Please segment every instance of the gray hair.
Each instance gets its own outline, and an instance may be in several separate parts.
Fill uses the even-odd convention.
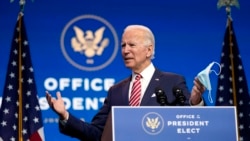
[[[143,25],[129,25],[124,29],[124,33],[126,30],[135,29],[139,29],[144,31],[145,33],[144,35],[146,39],[145,42],[145,44],[146,46],[151,45],[153,46],[153,50],[152,54],[151,59],[154,59],[155,51],[155,40],[153,32],[147,27]]]

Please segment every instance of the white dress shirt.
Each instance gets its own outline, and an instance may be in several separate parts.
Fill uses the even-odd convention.
[[[150,65],[143,70],[140,74],[142,77],[140,80],[141,82],[141,92],[140,101],[141,101],[143,97],[147,87],[148,86],[151,79],[155,71],[155,68],[153,64],[151,63]],[[133,82],[135,81],[136,74],[133,71],[132,73],[132,79],[130,83],[129,90],[129,99],[130,99]]]

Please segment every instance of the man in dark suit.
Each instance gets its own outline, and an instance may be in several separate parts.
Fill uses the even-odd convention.
[[[59,116],[60,120],[59,124],[60,132],[67,135],[86,141],[100,141],[102,136],[105,125],[112,106],[159,106],[161,105],[158,100],[155,92],[155,88],[161,88],[165,93],[167,98],[166,105],[178,105],[178,103],[175,103],[176,98],[173,93],[173,88],[176,87],[180,88],[183,92],[183,94],[186,98],[185,105],[204,105],[202,98],[202,94],[205,90],[205,88],[195,77],[194,81],[194,85],[190,94],[185,81],[184,77],[175,73],[163,72],[155,68],[151,60],[154,58],[155,42],[154,36],[150,29],[144,26],[140,25],[131,25],[126,28],[125,29],[122,37],[122,41],[121,45],[122,49],[122,55],[126,67],[132,69],[132,75],[113,86],[109,89],[108,94],[104,102],[104,104],[99,111],[93,118],[91,123],[84,122],[78,119],[66,111],[60,92],[57,92],[57,99],[53,98],[47,91],[46,96],[48,102],[50,106]],[[141,77],[138,82],[140,82],[140,87],[136,90],[140,94],[137,98],[138,105],[134,105],[130,103],[130,99],[132,94],[133,84],[137,75]]]

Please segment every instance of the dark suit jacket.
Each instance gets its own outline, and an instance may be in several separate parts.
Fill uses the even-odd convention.
[[[80,120],[70,114],[67,122],[64,126],[60,121],[59,123],[60,132],[67,135],[78,138],[78,139],[86,141],[100,141],[106,122],[112,106],[129,106],[129,100],[128,95],[129,89],[129,85],[132,77],[131,76],[113,86],[109,89],[108,94],[104,102],[104,104],[99,111],[93,118],[91,123],[87,123]],[[156,69],[142,99],[140,106],[161,106],[157,101],[156,97],[152,97],[155,91],[156,87],[162,88],[167,96],[167,99],[169,103],[173,102],[176,99],[172,91],[173,87],[179,87],[183,92],[187,99],[186,104],[187,106],[190,95],[188,88],[187,89],[185,78],[177,74],[165,72],[162,72]]]

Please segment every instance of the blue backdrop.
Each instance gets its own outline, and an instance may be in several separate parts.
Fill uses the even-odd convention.
[[[220,62],[220,57],[226,24],[226,16],[225,7],[217,10],[217,0],[208,0],[204,1],[196,0],[167,0],[163,1],[143,0],[128,0],[124,1],[108,0],[85,1],[77,0],[73,1],[67,0],[36,0],[33,2],[27,0],[24,12],[24,17],[31,53],[40,104],[41,104],[46,140],[52,141],[63,140],[76,140],[58,133],[57,115],[50,110],[45,100],[45,91],[49,90],[54,96],[56,91],[61,91],[67,105],[68,110],[76,116],[84,120],[89,121],[101,106],[108,89],[113,84],[128,76],[132,72],[124,67],[120,52],[120,40],[123,29],[130,24],[142,24],[151,28],[155,35],[156,41],[156,57],[152,62],[161,70],[179,73],[185,76],[190,90],[193,85],[193,80],[197,73],[206,67],[210,62],[215,61]],[[5,79],[13,33],[19,10],[18,0],[11,3],[7,0],[0,0],[0,52],[1,56],[0,71],[0,96],[1,98]],[[250,56],[250,14],[250,1],[239,1],[240,5],[240,9],[232,7],[232,15],[234,22],[234,27],[242,59],[248,82],[250,81],[250,63],[247,58]],[[103,37],[109,41],[100,55],[96,54],[92,57],[87,58],[87,53],[75,52],[71,46],[71,40],[75,35],[74,27],[78,27],[85,32],[90,31],[89,37],[91,37],[91,31],[94,32],[100,28],[105,26]],[[211,74],[212,90],[213,98],[215,97],[217,82],[217,75]],[[207,101],[207,93],[203,96]],[[91,55],[91,48],[88,55]],[[98,47],[102,46],[98,43]]]

